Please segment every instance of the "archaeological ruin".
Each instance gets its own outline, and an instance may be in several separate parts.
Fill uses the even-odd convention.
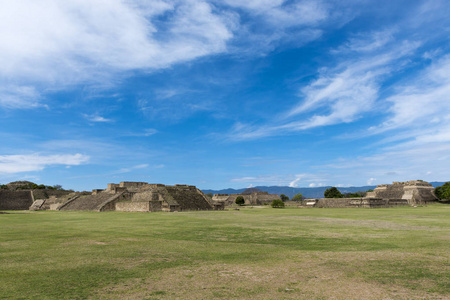
[[[434,188],[430,183],[420,180],[412,180],[414,181],[398,182],[394,182],[391,184],[378,185],[373,192],[368,192],[365,198],[333,198],[311,199],[307,199],[302,202],[302,205],[307,207],[330,208],[340,208],[355,207],[372,208],[391,207],[408,205],[413,206],[420,205],[424,205],[430,202],[438,200],[434,193]]]
[[[249,189],[239,194],[214,194],[211,200],[202,191],[191,185],[176,185],[172,186],[161,184],[150,184],[146,182],[131,182],[125,181],[118,184],[112,183],[108,184],[106,189],[95,189],[90,192],[78,192],[62,190],[42,189],[33,189],[28,187],[37,185],[30,182],[22,181],[3,185],[0,191],[0,210],[29,210],[94,211],[117,211],[140,212],[171,211],[223,210],[227,206],[235,204],[236,198],[242,195],[246,205],[262,205],[271,203],[274,199],[280,199],[280,195],[272,194],[255,189]],[[371,208],[392,207],[406,205],[412,206],[425,205],[430,202],[439,200],[435,197],[433,186],[427,182],[420,180],[401,182],[394,182],[390,184],[378,185],[372,192],[368,192],[365,197],[357,198],[334,198],[306,199],[301,201],[301,206],[305,207],[328,208],[348,208],[352,207]]]
[[[270,194],[267,192],[251,189],[239,194],[214,194],[212,198],[213,201],[218,203],[222,202],[225,205],[230,205],[234,204],[238,196],[242,196],[244,199],[246,205],[262,205],[271,203],[273,200],[280,199],[280,196],[276,194]]]
[[[16,191],[4,190],[0,190],[0,210],[27,210],[33,204],[34,200],[32,191]]]
[[[33,185],[38,186],[30,181],[16,181],[3,186],[0,190],[0,210],[19,210],[36,209],[38,203],[42,203],[39,208],[49,209],[49,205],[59,199],[58,201],[64,201],[64,196],[73,193],[72,191],[59,190],[53,189],[33,189]]]
[[[220,206],[213,205],[207,197],[198,189],[194,186],[188,185],[180,185],[170,186],[162,184],[149,184],[145,182],[122,182],[118,184],[111,183],[107,185],[107,189],[94,189],[90,195],[78,195],[61,204],[57,209],[64,211],[76,210],[99,211],[126,211],[130,212],[179,211],[186,211],[207,210],[220,209]]]

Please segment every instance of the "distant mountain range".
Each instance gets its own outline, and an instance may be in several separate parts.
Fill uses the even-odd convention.
[[[291,198],[296,194],[301,193],[304,197],[309,198],[322,198],[326,189],[330,188],[332,186],[316,187],[302,187],[298,188],[285,186],[258,186],[253,188],[268,192],[270,194],[283,194]],[[338,187],[338,190],[342,193],[354,193],[360,191],[365,191],[376,188],[375,184],[370,186],[350,187]],[[234,194],[241,193],[248,188],[237,189],[227,188],[229,189],[215,190],[210,190],[208,189],[202,190],[205,194],[209,193],[216,194]],[[430,182],[433,187],[441,186],[446,182]]]

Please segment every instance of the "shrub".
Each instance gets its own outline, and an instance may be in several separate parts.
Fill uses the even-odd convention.
[[[443,199],[450,199],[450,182],[447,182],[443,185],[435,188],[434,192],[435,192],[436,197],[442,200]]]
[[[245,204],[245,200],[242,196],[238,196],[235,201],[235,203],[241,206]]]
[[[347,198],[361,198],[366,196],[366,192],[364,192],[358,191],[360,192],[350,193],[344,193],[344,197]]]
[[[285,203],[281,200],[280,199],[276,199],[272,201],[271,206],[274,208],[283,208],[285,207]]]
[[[298,193],[291,199],[295,201],[300,201],[304,199],[304,196],[300,193]]]
[[[283,194],[281,194],[280,197],[283,202],[288,201],[289,201],[289,197]]]
[[[343,196],[339,190],[335,187],[332,187],[325,190],[324,195],[325,198],[342,198]]]

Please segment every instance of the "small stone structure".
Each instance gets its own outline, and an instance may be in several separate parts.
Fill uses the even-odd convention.
[[[429,183],[421,180],[411,180],[413,181],[399,182],[394,182],[390,185],[379,185],[375,188],[373,192],[369,192],[366,197],[369,198],[397,199],[402,199],[407,201],[409,205],[420,205],[428,203],[426,202],[434,201],[438,200],[434,194],[434,190],[433,186]]]
[[[212,199],[215,203],[222,202],[226,205],[230,205],[234,204],[237,197],[241,195],[244,199],[246,205],[259,205],[268,204],[277,199],[281,200],[279,195],[273,194],[269,194],[268,192],[260,191],[252,191],[248,193],[244,192],[240,194],[214,194]]]
[[[70,199],[60,207],[60,210],[82,210],[105,211],[134,211],[138,212],[171,211],[206,210],[212,210],[214,207],[207,197],[198,189],[194,186],[184,185],[167,186],[163,184],[150,184],[143,182],[122,182],[118,184],[109,183],[106,190],[94,189],[91,195]]]
[[[365,198],[333,198],[311,199],[307,199],[303,201],[302,205],[307,207],[330,208],[348,208],[352,207],[375,208],[387,207],[404,206],[410,205],[411,206],[427,204],[425,203],[438,200],[437,199],[434,194],[434,188],[427,182],[420,180],[413,180],[415,181],[399,182],[394,182],[390,185],[378,185],[373,192],[368,192]]]

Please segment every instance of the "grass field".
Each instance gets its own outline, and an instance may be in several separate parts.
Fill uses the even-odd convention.
[[[34,212],[24,211],[0,214],[0,299],[171,299],[209,299],[213,298],[270,299],[450,299],[450,205],[431,205],[427,207],[378,209],[300,209],[245,208],[240,210],[172,213],[74,212]]]

